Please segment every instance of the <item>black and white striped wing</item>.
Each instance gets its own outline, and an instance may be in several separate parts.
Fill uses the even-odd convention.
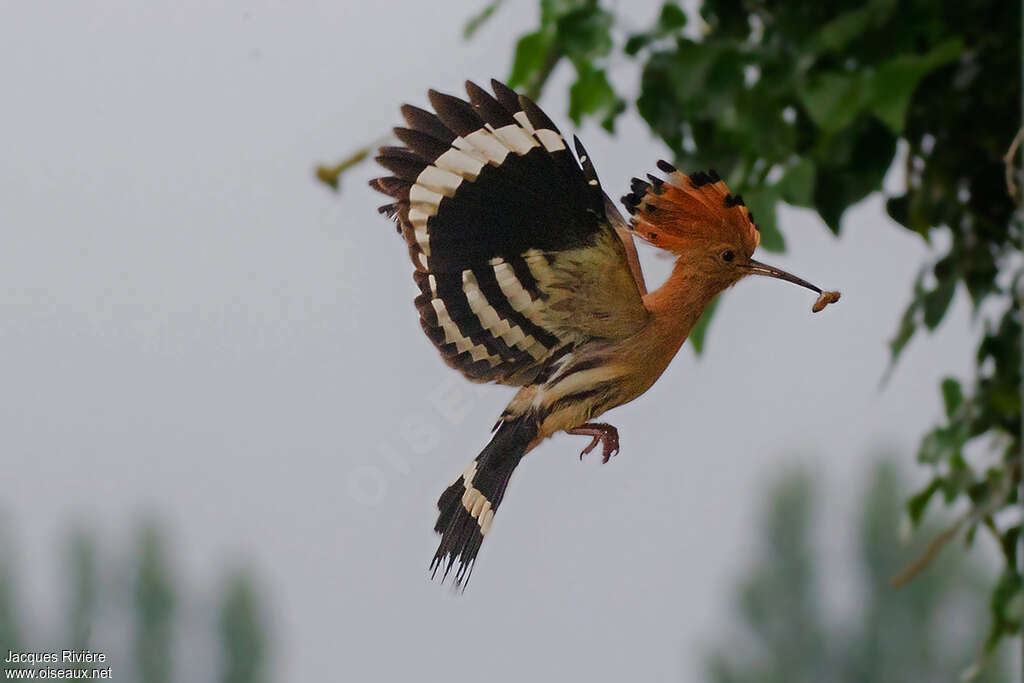
[[[373,180],[370,185],[395,199],[380,211],[396,218],[416,269],[414,276],[422,294],[415,300],[424,330],[448,362],[473,380],[529,384],[553,353],[586,338],[623,336],[636,329],[647,317],[621,242],[605,216],[604,196],[590,161],[576,140],[581,166],[552,122],[535,104],[494,80],[494,95],[468,82],[469,102],[430,90],[429,97],[436,114],[408,105],[401,108],[409,127],[394,129],[404,147],[381,147],[377,161],[395,175]]]

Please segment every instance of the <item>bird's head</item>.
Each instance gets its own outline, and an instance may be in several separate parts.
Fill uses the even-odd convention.
[[[658,168],[666,174],[666,180],[648,174],[649,182],[633,178],[632,192],[621,199],[631,215],[631,228],[638,237],[677,256],[678,263],[724,289],[748,275],[763,275],[788,281],[822,294],[822,289],[780,269],[754,260],[752,256],[760,241],[759,229],[740,195],[732,195],[725,183],[714,170],[686,175],[664,161],[658,161]]]

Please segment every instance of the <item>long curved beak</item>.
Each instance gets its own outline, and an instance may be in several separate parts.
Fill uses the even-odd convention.
[[[743,267],[751,273],[775,278],[787,281],[792,283],[809,289],[821,295],[822,290],[818,287],[804,280],[778,268],[750,259]]]

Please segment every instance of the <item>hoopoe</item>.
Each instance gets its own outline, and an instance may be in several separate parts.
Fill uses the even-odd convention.
[[[394,175],[371,180],[371,186],[394,199],[379,211],[395,219],[408,247],[420,293],[415,302],[423,329],[447,363],[475,382],[492,382],[521,387],[498,419],[492,440],[440,496],[435,530],[442,538],[430,566],[433,575],[443,566],[443,579],[458,560],[454,583],[464,585],[516,467],[541,441],[559,431],[592,437],[580,458],[601,444],[604,463],[619,450],[617,429],[594,418],[645,393],[664,371],[707,306],[721,292],[751,273],[783,279],[821,294],[815,310],[839,298],[797,277],[751,258],[760,241],[753,215],[713,170],[686,175],[663,160],[656,163],[666,178],[633,179],[631,193],[621,198],[632,219],[627,223],[601,188],[593,163],[576,137],[574,157],[556,126],[536,104],[498,81],[492,81],[493,95],[467,81],[468,102],[431,90],[428,97],[436,114],[407,104],[400,109],[409,126],[393,129],[402,146],[381,146],[377,161]],[[632,236],[675,254],[675,265],[666,283],[648,293]]]

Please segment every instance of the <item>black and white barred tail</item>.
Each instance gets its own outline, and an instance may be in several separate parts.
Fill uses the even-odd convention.
[[[511,476],[538,433],[537,422],[528,415],[514,420],[500,423],[491,441],[452,485],[443,492],[438,501],[439,515],[434,529],[442,537],[430,567],[433,576],[443,567],[442,580],[447,577],[455,562],[459,564],[454,575],[454,585],[464,587],[469,578],[482,541],[490,529],[494,515],[502,500]]]

